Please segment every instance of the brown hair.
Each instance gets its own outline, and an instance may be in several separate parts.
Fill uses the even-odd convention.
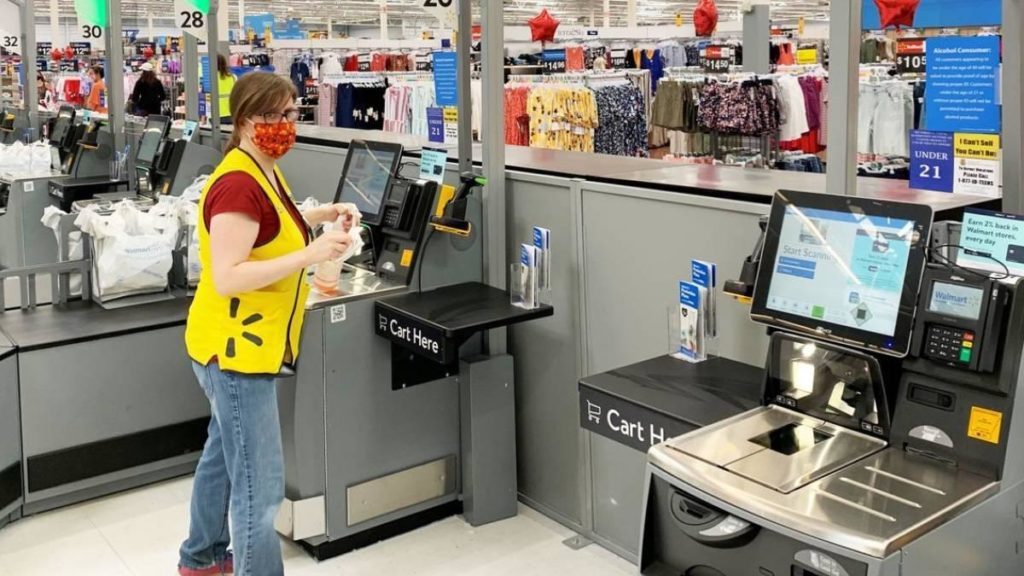
[[[104,79],[105,75],[104,67],[96,65],[90,67],[90,71],[91,71],[100,79]]]
[[[266,72],[252,72],[243,76],[238,81],[231,92],[229,101],[234,127],[225,151],[230,151],[237,147],[241,144],[241,136],[243,124],[245,120],[264,114],[281,111],[277,108],[285,99],[295,100],[297,96],[296,89],[288,77]]]
[[[217,67],[219,75],[223,78],[226,78],[231,75],[226,57],[222,54],[218,54],[217,59]]]
[[[159,82],[159,80],[156,75],[154,71],[150,70],[144,70],[141,75],[139,81],[144,83],[151,84]]]

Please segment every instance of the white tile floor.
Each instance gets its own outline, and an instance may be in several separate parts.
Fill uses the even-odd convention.
[[[174,576],[179,545],[187,529],[191,478],[183,478],[23,519],[0,530],[0,576]],[[573,533],[530,509],[522,506],[518,517],[473,529],[459,517],[449,518],[413,532],[318,564],[294,544],[284,544],[286,574],[290,576],[359,576],[368,575],[436,576],[447,575],[496,576],[512,575],[619,576],[636,574],[632,565],[595,544],[575,552],[560,543]]]

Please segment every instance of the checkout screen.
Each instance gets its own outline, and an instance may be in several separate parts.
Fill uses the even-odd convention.
[[[395,158],[395,153],[382,151],[376,151],[363,147],[353,147],[349,152],[352,156],[347,172],[343,175],[344,181],[340,196],[340,202],[350,202],[355,204],[362,214],[372,217],[380,214]]]
[[[891,337],[895,333],[914,230],[914,222],[882,217],[873,217],[829,210],[809,209],[788,206],[782,224],[774,269],[767,299],[767,307],[776,311]]]

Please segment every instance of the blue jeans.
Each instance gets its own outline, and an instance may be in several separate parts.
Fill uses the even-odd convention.
[[[227,546],[233,541],[235,575],[240,576],[280,576],[284,574],[280,541],[272,523],[284,495],[284,465],[275,381],[273,377],[247,375],[222,371],[215,362],[206,367],[193,362],[194,372],[210,402],[212,415],[207,440],[195,474],[191,504],[190,533],[180,550],[180,566],[201,569],[220,563],[228,556]],[[228,520],[229,513],[231,522],[230,535]]]

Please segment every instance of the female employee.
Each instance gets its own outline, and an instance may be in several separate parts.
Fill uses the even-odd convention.
[[[222,54],[218,54],[217,59],[217,66],[218,70],[217,74],[218,82],[219,110],[222,124],[231,124],[232,110],[230,96],[236,83],[236,79],[229,69],[227,60]]]
[[[226,156],[207,182],[200,201],[199,251],[203,270],[187,321],[186,346],[200,384],[210,401],[212,414],[207,441],[195,475],[188,537],[180,549],[179,575],[198,576],[233,572],[242,576],[280,576],[283,572],[280,544],[272,522],[284,494],[284,469],[274,377],[293,366],[299,354],[305,302],[309,290],[305,277],[305,267],[342,256],[350,242],[347,231],[328,231],[311,242],[309,227],[343,218],[345,230],[358,224],[358,213],[343,205],[328,205],[300,214],[276,162],[295,144],[296,92],[288,77],[252,72],[239,80],[230,98],[236,121]],[[233,555],[226,550],[233,541]]]
[[[85,105],[88,110],[103,114],[107,114],[106,95],[106,88],[104,80],[104,69],[100,66],[93,66],[88,69],[87,75],[92,83]]]

